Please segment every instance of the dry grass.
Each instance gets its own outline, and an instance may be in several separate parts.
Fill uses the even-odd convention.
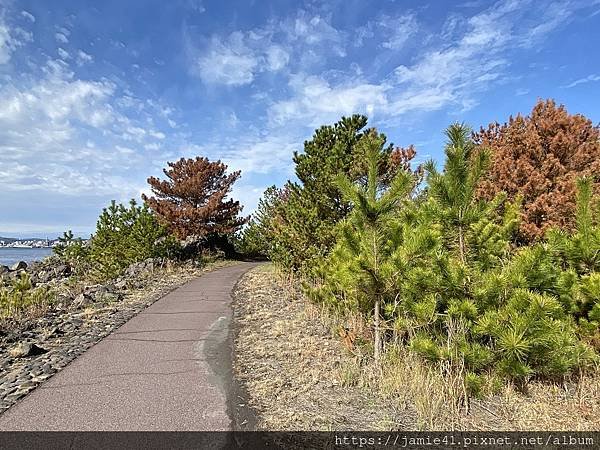
[[[419,359],[401,350],[392,350],[387,353],[382,365],[382,374],[378,381],[379,391],[384,398],[393,398],[405,408],[414,410],[416,418],[416,428],[420,430],[455,429],[459,427],[457,423],[457,413],[461,408],[459,399],[456,395],[456,379],[451,380],[455,383],[448,383],[441,371],[425,365]]]
[[[52,304],[54,299],[54,293],[46,289],[40,288],[23,287],[16,289],[13,287],[6,287],[0,286],[0,330],[12,323],[17,323],[24,319],[40,317],[46,313]]]
[[[600,374],[583,375],[580,379],[560,383],[534,382],[529,384],[526,393],[520,392],[511,385],[505,386],[499,394],[480,401],[473,402],[471,414],[464,417],[464,428],[471,429],[524,430],[547,430],[600,431]]]
[[[282,277],[270,266],[264,266],[250,272],[240,285],[241,296],[236,311],[240,334],[236,343],[238,375],[249,389],[252,404],[261,415],[263,429],[296,429],[319,430],[333,428],[387,430],[411,429],[430,430],[567,430],[600,431],[600,372],[562,383],[530,382],[525,393],[491,378],[484,387],[485,399],[467,398],[464,380],[464,371],[458,357],[452,365],[431,366],[401,347],[390,347],[379,367],[373,363],[369,345],[370,329],[358,315],[341,318],[305,300],[299,291],[297,280]],[[348,349],[338,333],[341,328],[354,335],[358,344]]]
[[[412,418],[404,411],[399,411],[394,402],[379,397],[376,391],[363,382],[359,385],[354,382],[363,380],[360,364],[354,367],[358,358],[346,351],[332,331],[317,318],[318,311],[310,307],[291,285],[277,277],[271,266],[262,266],[247,273],[239,284],[235,294],[235,325],[238,331],[235,343],[234,373],[249,394],[248,402],[259,414],[258,428],[266,430],[328,430],[337,429],[358,430],[382,428],[407,429],[412,427]]]

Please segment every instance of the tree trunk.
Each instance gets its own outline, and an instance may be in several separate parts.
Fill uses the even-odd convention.
[[[465,253],[465,245],[464,238],[463,229],[462,225],[459,225],[458,229],[459,239],[459,251],[460,259],[463,264],[466,262]]]
[[[381,346],[380,323],[380,302],[378,298],[375,302],[374,321],[374,358],[376,363],[379,363],[381,355]]]

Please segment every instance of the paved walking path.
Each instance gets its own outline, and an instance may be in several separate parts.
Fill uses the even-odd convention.
[[[175,290],[153,304],[97,344],[0,416],[0,430],[58,430],[67,431],[100,430],[198,430],[227,430],[231,428],[231,420],[228,413],[228,388],[231,381],[231,354],[228,339],[228,327],[231,317],[231,291],[237,281],[253,264],[241,263],[208,273]]]

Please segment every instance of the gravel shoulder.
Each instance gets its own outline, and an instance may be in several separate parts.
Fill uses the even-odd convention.
[[[328,431],[336,429],[359,430],[415,429],[411,412],[390,401],[382,399],[375,390],[365,386],[347,386],[344,380],[344,368],[353,364],[354,356],[344,349],[339,338],[319,320],[317,312],[298,293],[289,288],[277,277],[271,264],[265,264],[251,270],[244,275],[234,292],[234,376],[239,386],[238,409],[243,415],[239,420],[238,426],[243,429],[270,430],[315,430]]]

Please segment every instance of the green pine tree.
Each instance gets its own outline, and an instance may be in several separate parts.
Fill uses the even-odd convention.
[[[470,128],[463,124],[454,123],[446,130],[447,142],[445,151],[446,155],[446,160],[443,173],[437,170],[433,161],[428,162],[425,166],[428,193],[436,202],[438,216],[448,231],[449,243],[457,249],[460,260],[464,265],[467,261],[468,248],[466,235],[470,227],[482,218],[485,211],[477,201],[475,195],[478,183],[483,175],[489,163],[489,153],[483,149],[477,150],[475,145],[469,136],[471,132]]]
[[[379,362],[382,351],[381,318],[382,309],[388,295],[384,274],[384,265],[389,259],[390,248],[387,237],[387,230],[391,219],[403,200],[407,198],[414,186],[414,177],[409,172],[399,171],[387,187],[382,186],[378,170],[384,144],[384,140],[374,132],[367,135],[359,144],[360,150],[364,152],[368,166],[367,181],[365,185],[355,182],[343,173],[336,178],[337,185],[342,195],[343,200],[352,205],[352,211],[342,226],[336,254],[333,258],[339,261],[340,256],[348,262],[345,267],[346,271],[342,276],[363,301],[361,306],[369,312],[373,319],[374,339],[374,359]]]

